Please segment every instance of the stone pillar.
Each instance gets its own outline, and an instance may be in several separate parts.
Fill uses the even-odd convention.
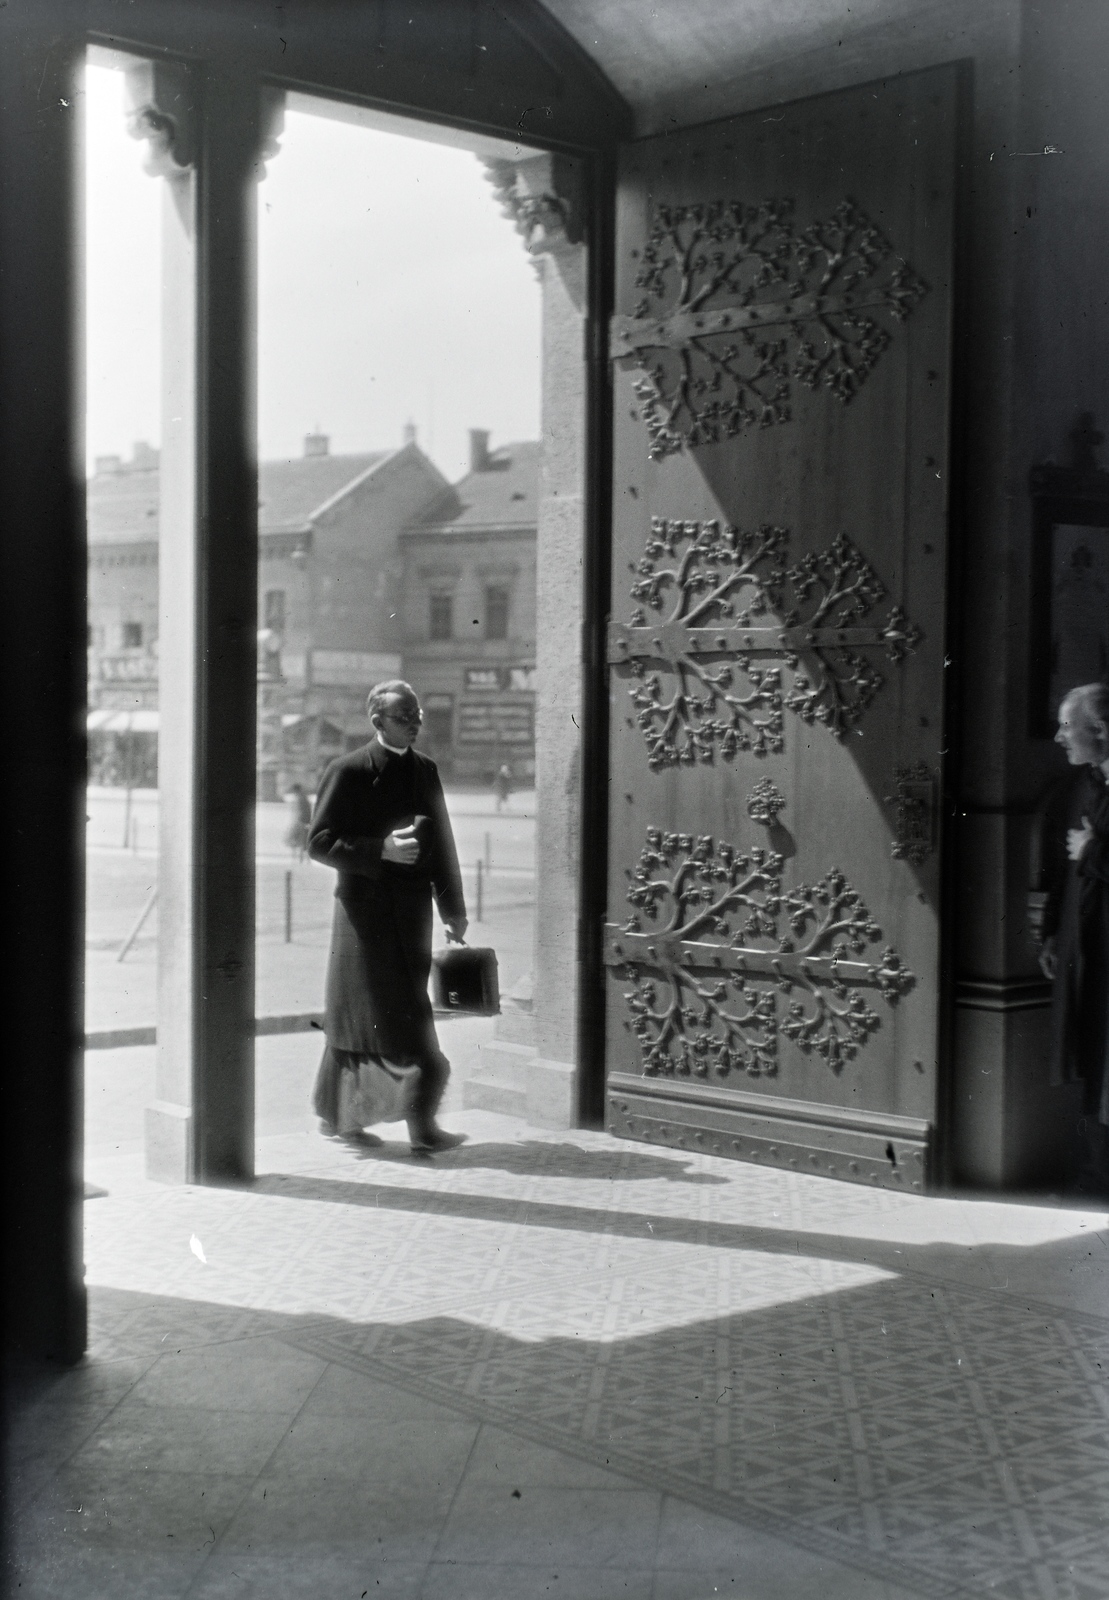
[[[542,442],[537,539],[536,661],[537,665],[536,745],[537,755],[536,908],[533,986],[534,1049],[517,1053],[516,1084],[501,1082],[493,1094],[472,1088],[466,1102],[523,1112],[535,1126],[570,1127],[577,1122],[577,1059],[584,543],[586,426],[584,345],[587,307],[587,251],[583,241],[581,165],[564,156],[543,154],[518,162],[489,162],[490,178],[507,213],[512,216],[541,277],[543,300]]]
[[[31,5],[4,11],[0,49],[0,260],[4,261],[0,317],[0,588],[6,604],[1,637],[6,714],[3,850],[5,924],[14,935],[5,958],[3,1129],[5,1344],[32,1359],[76,1361],[86,1345],[86,1301],[83,1268],[83,1059],[86,553],[85,549],[81,215],[83,211],[80,118],[83,39],[62,8]]]
[[[166,180],[163,210],[163,429],[160,532],[160,715],[159,772],[161,823],[156,1100],[146,1111],[147,1174],[168,1182],[242,1181],[254,1173],[254,809],[256,706],[257,500],[255,389],[255,179],[281,116],[282,99],[233,72],[158,63],[139,63],[128,74],[131,132],[150,141],[149,172]]]

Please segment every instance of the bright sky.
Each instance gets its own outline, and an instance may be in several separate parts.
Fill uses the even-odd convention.
[[[318,428],[329,435],[334,453],[399,445],[405,422],[416,422],[419,442],[451,480],[467,470],[469,427],[489,428],[494,443],[539,436],[540,287],[518,234],[500,211],[477,156],[459,150],[289,111],[278,155],[259,187],[259,447],[262,458],[301,454],[303,435]],[[88,455],[129,454],[135,439],[159,443],[160,182],[142,172],[144,146],[126,134],[122,74],[90,65],[86,75],[87,141]]]

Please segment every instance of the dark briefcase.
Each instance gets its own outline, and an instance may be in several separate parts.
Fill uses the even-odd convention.
[[[443,1010],[466,1012],[479,1015],[495,1015],[500,1012],[497,958],[494,949],[457,945],[449,945],[432,956],[432,989],[434,1005]]]

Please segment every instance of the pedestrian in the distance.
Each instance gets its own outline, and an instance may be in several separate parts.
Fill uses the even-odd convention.
[[[496,799],[496,810],[499,814],[512,792],[512,775],[511,768],[504,762],[496,772],[493,783],[494,792]]]
[[[287,815],[287,821],[284,842],[298,862],[303,860],[307,849],[308,830],[311,817],[311,808],[308,797],[299,783],[295,781],[285,793],[284,798]]]

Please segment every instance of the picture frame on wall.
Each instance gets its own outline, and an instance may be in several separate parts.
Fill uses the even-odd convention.
[[[1109,679],[1109,472],[1097,464],[1097,449],[1104,440],[1090,413],[1083,413],[1071,435],[1073,454],[1069,466],[1048,462],[1032,467],[1029,484],[1033,510],[1032,539],[1029,716],[1031,737],[1050,739],[1056,731],[1059,703],[1077,685]]]

